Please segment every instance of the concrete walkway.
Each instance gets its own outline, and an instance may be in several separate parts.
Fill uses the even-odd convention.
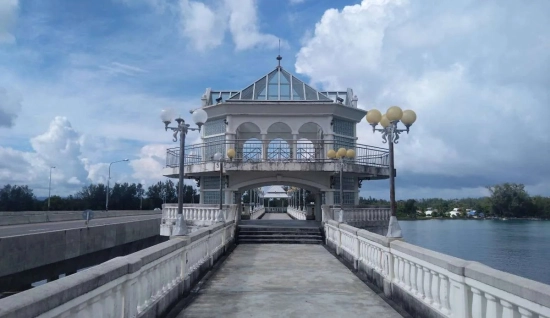
[[[200,289],[196,298],[177,317],[308,317],[366,317],[385,318],[402,317],[323,247],[319,245],[272,245],[239,245],[215,273]]]
[[[286,213],[265,213],[261,220],[292,220],[292,218]]]

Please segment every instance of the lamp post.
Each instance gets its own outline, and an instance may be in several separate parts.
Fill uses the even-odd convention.
[[[200,108],[192,112],[192,119],[198,127],[197,128],[193,128],[188,124],[180,117],[175,119],[178,125],[175,127],[170,127],[169,125],[173,119],[174,115],[174,111],[170,109],[161,111],[161,119],[165,125],[165,130],[168,131],[168,128],[174,132],[173,137],[174,142],[178,142],[178,133],[180,141],[179,164],[178,200],[178,213],[176,221],[176,225],[172,232],[172,236],[187,235],[187,229],[185,221],[183,219],[183,187],[184,167],[185,145],[185,138],[188,131],[200,131],[201,127],[208,119],[208,114],[202,109]]]
[[[332,149],[328,151],[327,156],[330,159],[339,159],[339,180],[340,178],[339,197],[340,210],[339,217],[339,222],[343,222],[343,203],[344,199],[343,188],[343,169],[345,162],[345,158],[353,159],[355,156],[355,150],[351,149],[346,149],[342,147],[337,150],[339,151],[332,150]]]
[[[55,166],[51,166],[50,169],[49,180],[49,184],[48,201],[48,212],[50,209],[50,205],[51,189],[51,179],[52,169],[56,168]]]
[[[110,163],[109,166],[108,179],[106,193],[106,203],[105,210],[108,211],[109,199],[109,193],[110,181],[110,177],[111,165],[115,163],[122,162],[127,162],[130,160],[128,159],[122,159],[124,160],[115,161]]]
[[[399,238],[402,237],[402,233],[396,217],[395,184],[394,147],[394,143],[397,144],[399,139],[399,135],[403,132],[409,133],[409,128],[416,120],[416,113],[411,110],[402,111],[401,107],[393,106],[387,110],[386,114],[382,115],[379,111],[375,109],[368,111],[366,118],[367,122],[373,127],[373,133],[377,131],[382,133],[383,143],[389,143],[389,153],[390,185],[390,205],[391,215],[388,230],[387,237]],[[405,129],[400,129],[397,124],[401,121],[405,127]],[[376,128],[379,122],[382,128]]]

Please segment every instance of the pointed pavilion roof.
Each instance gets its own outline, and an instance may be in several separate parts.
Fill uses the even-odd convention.
[[[279,65],[272,71],[259,79],[241,91],[231,96],[228,101],[243,100],[286,101],[314,101],[333,102],[335,101],[323,93],[319,92],[290,73],[285,70]]]
[[[286,191],[280,186],[271,186],[266,193],[265,193],[263,197],[266,198],[288,198],[288,195]]]

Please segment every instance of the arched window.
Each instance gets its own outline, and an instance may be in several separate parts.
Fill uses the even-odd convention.
[[[272,161],[287,161],[291,159],[291,149],[288,143],[284,139],[280,138],[276,138],[270,142],[267,148],[267,160]]]
[[[261,161],[262,157],[262,144],[260,140],[256,138],[249,138],[243,145],[243,161],[246,162],[257,162]]]
[[[310,141],[308,139],[302,138],[297,141],[296,150],[297,154],[296,155],[296,159],[299,161],[314,161],[316,152],[315,149],[314,144]]]

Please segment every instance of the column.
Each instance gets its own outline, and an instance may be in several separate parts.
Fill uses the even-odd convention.
[[[234,192],[234,198],[237,205],[236,222],[240,221],[242,212],[242,206],[241,201],[242,203],[241,196],[241,192],[236,192],[238,191]]]
[[[200,193],[199,200],[199,204],[204,204],[204,198],[203,183],[204,181],[202,177],[200,179],[200,185],[201,185],[199,189],[199,195]]]
[[[293,139],[292,144],[292,161],[296,161],[298,160],[297,151],[297,134],[292,134]]]
[[[233,191],[226,189],[225,188],[224,193],[225,204],[233,204],[235,203],[233,199],[232,201],[232,197]]]
[[[267,152],[268,144],[267,135],[265,134],[261,134],[262,144],[262,161],[266,161],[267,159]]]
[[[334,201],[334,190],[330,190],[325,192],[325,204],[327,205],[331,205],[331,206],[335,204]]]
[[[321,208],[322,204],[322,194],[323,193],[319,192],[315,194],[315,205],[314,216],[316,221],[322,221],[322,212]]]

